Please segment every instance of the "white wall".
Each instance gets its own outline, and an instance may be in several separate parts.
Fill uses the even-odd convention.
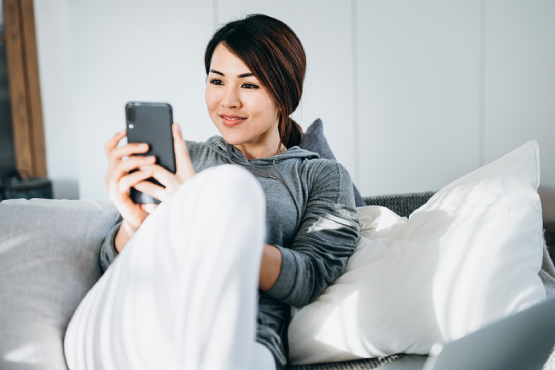
[[[78,144],[75,134],[77,126],[74,119],[72,58],[71,54],[68,0],[39,0],[34,2],[40,80],[44,122],[48,177],[52,180],[54,197],[58,198],[79,199],[77,150]]]
[[[484,98],[485,140],[484,153],[486,162],[492,161],[513,148],[528,140],[537,140],[540,148],[541,182],[539,192],[542,202],[545,220],[555,221],[555,1],[547,0],[522,1],[516,0],[491,0],[486,3],[485,12],[485,65]]]
[[[360,185],[362,194],[373,195],[436,190],[479,166],[480,18],[480,0],[448,2],[437,0],[390,0],[386,1],[358,1],[358,87],[360,135],[359,140],[361,163]]]
[[[78,146],[80,196],[84,198],[107,198],[104,180],[107,164],[103,146],[110,137],[125,127],[124,108],[127,101],[158,101],[169,102],[174,108],[174,120],[180,123],[186,137],[191,140],[204,140],[217,133],[207,115],[204,100],[204,83],[205,77],[203,61],[204,48],[213,30],[211,2],[201,1],[130,1],[103,1],[70,2],[70,14],[74,84],[76,130]]]
[[[530,139],[537,139],[541,150],[542,178],[541,193],[545,219],[555,221],[555,148],[552,143],[555,133],[555,33],[555,2],[548,0],[462,0],[447,2],[439,0],[351,0],[271,1],[267,0],[159,1],[35,1],[49,172],[56,184],[65,179],[78,181],[80,198],[108,199],[103,181],[107,163],[103,150],[104,143],[124,125],[124,103],[130,100],[167,101],[174,106],[175,121],[180,122],[188,139],[204,140],[217,132],[207,115],[204,100],[203,51],[215,27],[244,14],[262,12],[284,20],[298,34],[307,52],[308,68],[302,104],[293,117],[306,129],[317,117],[323,118],[326,135],[339,161],[347,167],[364,196],[372,195],[437,190],[451,181],[499,157]]]

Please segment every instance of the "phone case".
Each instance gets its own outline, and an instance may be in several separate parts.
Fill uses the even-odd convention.
[[[176,173],[175,157],[172,130],[173,117],[171,104],[164,103],[128,102],[126,105],[126,119],[128,143],[147,143],[150,151],[136,155],[153,155],[157,158],[155,163],[165,168],[172,173]],[[160,203],[160,201],[131,187],[130,195],[131,199],[137,204]],[[159,185],[162,185],[153,178],[146,180]]]

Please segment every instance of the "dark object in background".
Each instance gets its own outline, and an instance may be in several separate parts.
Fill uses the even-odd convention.
[[[53,199],[52,185],[51,181],[46,178],[39,178],[29,177],[23,174],[23,171],[17,170],[9,173],[0,180],[0,201],[8,199],[18,199],[22,198],[27,199],[38,198]]]

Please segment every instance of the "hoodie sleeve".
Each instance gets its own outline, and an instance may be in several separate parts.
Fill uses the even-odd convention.
[[[104,273],[119,254],[115,247],[115,241],[114,243],[115,236],[119,230],[123,220],[121,215],[119,213],[116,222],[114,226],[105,238],[101,246],[100,251],[100,266],[103,273]]]
[[[343,166],[332,160],[323,160],[310,191],[307,204],[300,227],[290,249],[278,246],[282,254],[282,266],[280,275],[272,288],[264,293],[287,304],[297,307],[301,307],[312,302],[335,280],[343,273],[348,259],[354,251],[359,235],[360,224],[357,215],[351,178]]]

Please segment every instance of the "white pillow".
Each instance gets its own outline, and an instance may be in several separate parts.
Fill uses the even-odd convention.
[[[541,206],[537,191],[539,183],[539,151],[536,141],[531,141],[503,157],[447,185],[407,219],[398,216],[384,207],[358,207],[361,224],[361,241],[347,265],[346,272],[313,303],[299,310],[294,309],[289,331],[290,360],[294,364],[340,361],[402,353],[427,354],[434,343],[455,340],[488,324],[545,299],[545,290],[538,275],[542,260],[542,227]]]

